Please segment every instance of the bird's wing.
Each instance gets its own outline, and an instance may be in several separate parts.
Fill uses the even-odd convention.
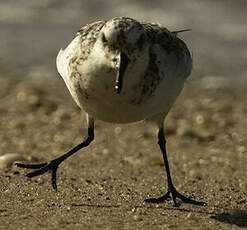
[[[177,74],[183,77],[187,78],[189,75],[191,71],[192,67],[192,59],[189,50],[186,45],[181,39],[177,37],[177,33],[172,32],[158,24],[150,23],[143,23],[143,25],[146,31],[148,38],[152,41],[153,47],[158,45],[159,46],[165,50],[168,56],[172,56],[176,57],[176,59],[178,70]]]
[[[72,41],[64,50],[62,48],[59,52],[56,59],[57,68],[59,73],[64,79],[68,77],[70,74],[70,61],[75,62],[79,57],[80,61],[82,61],[86,59],[90,53],[96,41],[98,35],[102,27],[104,26],[105,22],[103,21],[98,21],[84,26],[76,33],[74,38]]]

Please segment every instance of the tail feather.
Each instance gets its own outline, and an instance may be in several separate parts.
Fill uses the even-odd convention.
[[[174,31],[170,32],[177,36],[178,33],[184,32],[191,31],[191,29],[185,29],[183,30]]]

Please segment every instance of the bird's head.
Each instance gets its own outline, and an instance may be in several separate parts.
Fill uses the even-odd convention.
[[[106,22],[100,33],[99,37],[101,41],[104,48],[117,54],[115,58],[116,62],[117,74],[116,76],[115,89],[119,95],[121,91],[124,73],[126,69],[130,62],[132,62],[136,55],[134,54],[140,54],[140,53],[145,45],[147,39],[146,34],[141,24],[135,20],[130,18],[125,18],[121,17],[119,18],[114,18]]]

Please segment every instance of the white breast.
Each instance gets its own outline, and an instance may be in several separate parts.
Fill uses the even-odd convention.
[[[114,90],[114,86],[116,74],[116,70],[112,69],[112,64],[100,49],[96,43],[89,57],[75,67],[78,72],[78,76],[74,79],[72,76],[71,60],[79,56],[83,53],[77,36],[66,49],[59,52],[57,58],[57,65],[58,71],[63,78],[72,96],[78,105],[87,113],[96,119],[114,123],[126,123],[135,122],[146,119],[161,114],[165,117],[174,102],[182,89],[186,78],[189,74],[191,67],[191,61],[187,63],[186,60],[179,60],[172,52],[169,54],[158,45],[153,45],[153,52],[155,53],[157,65],[159,68],[158,74],[162,80],[151,95],[142,95],[142,89],[137,87],[143,77],[148,66],[149,56],[148,50],[136,61],[135,65],[129,65],[125,73],[122,92],[119,96]],[[139,101],[141,103],[135,103]]]

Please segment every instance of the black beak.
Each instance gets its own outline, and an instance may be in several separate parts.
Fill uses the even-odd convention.
[[[123,76],[128,65],[130,61],[126,54],[122,52],[120,54],[120,61],[118,70],[115,83],[115,89],[118,94],[120,94],[122,87]]]

